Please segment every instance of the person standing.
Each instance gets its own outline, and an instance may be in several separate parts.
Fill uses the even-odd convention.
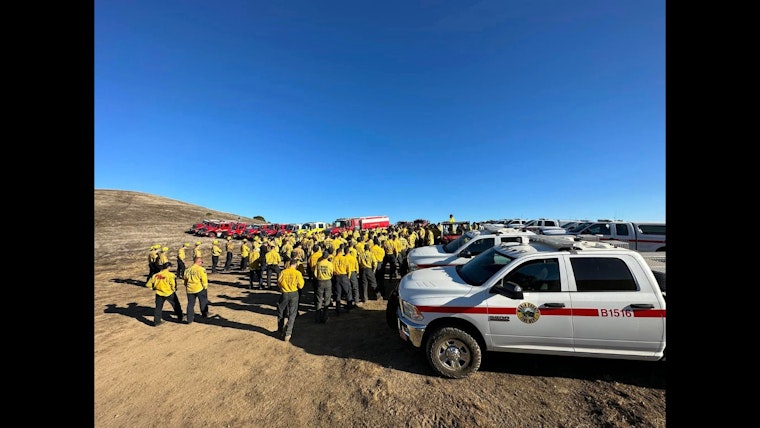
[[[208,279],[206,270],[202,266],[202,257],[195,257],[193,265],[185,271],[183,278],[186,289],[187,301],[187,324],[193,323],[194,319],[194,308],[196,299],[199,301],[201,316],[207,318],[209,314],[208,305],[208,296],[207,292],[208,286]]]
[[[378,297],[380,293],[377,287],[377,282],[375,276],[375,271],[377,267],[377,262],[371,250],[370,244],[366,242],[364,251],[360,253],[358,259],[360,271],[360,276],[361,302],[364,303],[368,300],[368,288],[371,287]]]
[[[334,267],[331,261],[328,260],[327,254],[320,251],[320,256],[313,269],[314,275],[316,281],[315,294],[315,321],[318,323],[326,323],[328,318],[328,309],[331,303],[332,289],[332,280],[334,273]]]
[[[186,250],[189,246],[189,243],[185,243],[178,249],[177,258],[177,269],[176,276],[179,278],[183,278],[186,267],[185,263],[186,255]]]
[[[357,251],[352,247],[347,248],[345,257],[348,262],[348,277],[351,290],[349,294],[351,298],[348,302],[348,308],[350,309],[360,303],[359,296],[359,280],[358,282],[359,265],[357,255]]]
[[[249,273],[249,289],[254,289],[254,282],[255,281],[259,283],[259,285],[255,287],[257,289],[261,289],[261,263],[260,250],[258,246],[254,245],[252,250],[249,253],[248,259]]]
[[[176,293],[176,275],[168,270],[172,264],[169,261],[161,266],[161,270],[153,275],[145,285],[155,291],[154,326],[159,326],[162,322],[162,315],[164,302],[168,300],[172,306],[178,321],[182,322],[183,315],[180,302]]]
[[[312,288],[314,301],[313,302],[316,307],[317,301],[318,281],[316,277],[315,272],[316,265],[320,259],[323,253],[322,250],[321,245],[317,243],[313,245],[311,254],[308,259],[309,274],[310,280],[312,284]]]
[[[266,253],[264,257],[266,265],[267,279],[267,289],[273,288],[272,279],[275,279],[275,284],[279,277],[280,271],[281,256],[276,245],[272,245]]]
[[[456,221],[453,215],[454,214],[450,214],[448,222],[452,223]]]
[[[156,245],[152,245],[149,250],[148,257],[149,272],[146,279],[146,283],[156,273],[160,270],[157,263],[158,259],[158,250]]]
[[[288,260],[285,265],[285,269],[278,275],[277,283],[280,289],[281,293],[277,309],[277,314],[278,330],[282,338],[285,342],[289,342],[293,331],[295,321],[298,315],[299,299],[299,290],[303,288],[305,282],[301,272],[296,269],[293,260]],[[284,322],[287,317],[287,323]]]
[[[349,277],[348,279],[349,262],[344,253],[344,246],[340,245],[333,260],[334,271],[336,279],[335,296],[335,305],[336,315],[340,315],[341,310],[342,296],[345,295],[347,305],[346,306],[346,311],[350,311],[351,307],[350,303],[352,298]]]
[[[383,243],[383,248],[385,253],[384,259],[380,268],[381,274],[381,279],[385,280],[384,279],[384,274],[387,265],[389,268],[388,276],[389,280],[394,278],[396,274],[396,262],[397,258],[395,234],[389,236]]]
[[[193,251],[193,258],[202,258],[201,241],[196,241],[195,243],[195,247]]]
[[[161,247],[159,252],[158,253],[158,266],[162,266],[166,263],[169,262],[168,257],[168,252],[169,248],[165,246]]]
[[[222,250],[220,246],[218,244],[218,240],[214,239],[212,243],[212,274],[218,273],[217,272],[217,267]]]
[[[250,247],[248,245],[247,239],[243,239],[243,241],[241,245],[241,260],[240,267],[239,269],[243,271],[248,267],[248,261],[250,251]]]
[[[232,261],[234,248],[234,243],[232,242],[232,238],[231,236],[227,236],[226,253],[226,258],[225,262],[224,269],[225,272],[230,270],[231,268]]]

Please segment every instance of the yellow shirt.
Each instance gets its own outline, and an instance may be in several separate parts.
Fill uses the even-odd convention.
[[[186,270],[183,276],[187,293],[197,293],[208,288],[208,279],[206,270],[201,265],[194,264]]]
[[[278,278],[278,286],[282,292],[292,292],[297,291],[303,287],[305,283],[302,273],[293,267],[295,266],[290,266],[281,272]]]
[[[317,262],[315,266],[314,272],[315,276],[318,280],[329,280],[332,278],[334,271],[334,266],[329,260],[325,259]]]
[[[146,288],[152,288],[155,292],[157,294],[164,297],[169,296],[176,291],[176,275],[166,268],[153,275],[146,284]]]

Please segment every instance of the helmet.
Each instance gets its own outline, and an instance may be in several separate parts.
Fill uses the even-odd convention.
[[[214,239],[213,242],[213,244],[218,244],[218,240]]]
[[[162,247],[162,251],[165,252],[166,252],[170,249],[167,247]]]
[[[201,245],[201,241],[196,241],[195,245]]]
[[[183,246],[185,247],[187,247],[191,244],[187,243],[184,243]]]
[[[243,242],[248,242],[247,239],[246,240],[244,237]]]
[[[231,240],[233,238],[231,236],[227,236],[227,240]]]

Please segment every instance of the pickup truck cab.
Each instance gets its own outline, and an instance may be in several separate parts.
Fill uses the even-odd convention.
[[[601,241],[614,240],[628,242],[630,249],[642,252],[659,252],[666,251],[666,224],[657,222],[628,222],[616,220],[599,220],[579,230],[576,230],[570,233],[584,238],[591,236],[597,236]]]
[[[466,232],[458,238],[446,244],[418,247],[410,250],[407,255],[407,260],[410,271],[437,266],[462,265],[473,257],[494,246],[503,243],[525,244],[529,243],[528,236],[535,235],[531,232],[522,232],[509,228],[504,228],[495,232],[472,230]]]
[[[450,378],[463,378],[477,371],[485,351],[653,361],[664,360],[666,345],[666,300],[650,264],[641,253],[602,242],[575,241],[572,237],[538,235],[525,245],[501,244],[483,252],[465,264],[416,270],[403,277],[396,291],[395,308],[398,334],[402,340],[423,351],[432,369],[439,375]]]

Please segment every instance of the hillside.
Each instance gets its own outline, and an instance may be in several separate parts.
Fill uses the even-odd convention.
[[[196,241],[197,237],[184,233],[193,224],[207,218],[237,220],[238,214],[222,212],[160,196],[131,191],[94,189],[95,260],[118,264],[138,261],[143,262],[144,256],[148,248],[155,243],[166,245],[174,250],[184,242]],[[240,221],[251,223],[262,223],[258,220],[240,216]]]

